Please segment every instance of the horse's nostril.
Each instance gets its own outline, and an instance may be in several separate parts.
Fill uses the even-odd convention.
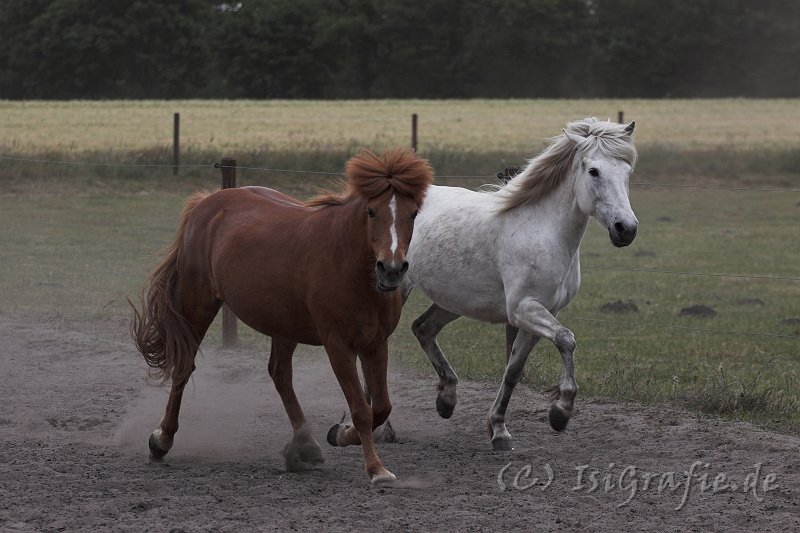
[[[401,268],[401,272],[403,272],[403,273],[407,271],[409,267],[409,263],[406,261],[404,261]]]
[[[376,267],[379,271],[384,272],[385,272],[385,267],[383,262],[381,261],[377,261],[376,263]]]
[[[620,222],[616,222],[614,225],[615,230],[620,234],[622,234],[625,232],[625,228],[624,224]]]

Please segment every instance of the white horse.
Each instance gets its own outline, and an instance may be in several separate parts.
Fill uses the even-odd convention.
[[[410,265],[403,288],[406,297],[413,287],[421,290],[434,304],[412,324],[413,331],[440,378],[436,407],[441,416],[449,419],[456,404],[457,377],[435,340],[444,326],[462,315],[485,322],[507,323],[507,365],[499,392],[488,414],[488,428],[494,449],[513,450],[513,441],[504,423],[510,397],[533,347],[543,337],[553,342],[564,360],[560,384],[551,389],[550,424],[557,432],[564,429],[572,415],[577,388],[574,375],[573,356],[576,345],[573,333],[556,320],[557,315],[576,295],[580,282],[579,247],[591,216],[607,229],[613,246],[625,247],[635,239],[638,223],[629,203],[629,177],[637,157],[632,136],[635,124],[622,125],[590,118],[571,123],[507,185],[478,192],[456,187],[431,186],[417,219],[407,258]]]

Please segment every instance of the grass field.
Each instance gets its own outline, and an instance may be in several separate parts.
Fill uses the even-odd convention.
[[[242,166],[252,160],[275,167],[338,171],[354,145],[406,144],[411,112],[420,113],[420,150],[431,158],[440,173],[490,174],[533,155],[567,120],[587,115],[614,116],[619,108],[636,121],[641,164],[633,180],[800,187],[800,111],[799,101],[709,101],[307,102],[138,102],[0,103],[0,155],[90,161],[169,162],[172,111],[181,111],[187,160],[212,163],[220,152],[235,153]],[[710,330],[800,335],[800,304],[800,282],[604,270],[599,267],[799,277],[800,247],[797,236],[800,194],[633,186],[632,203],[641,222],[639,237],[629,249],[613,249],[602,229],[592,224],[582,247],[583,285],[575,300],[561,315],[578,339],[576,366],[581,396],[679,402],[710,412],[740,416],[800,430],[800,351],[797,339],[724,334],[626,324],[643,323]],[[80,167],[5,161],[0,166],[0,291],[0,313],[39,319],[83,320],[124,319],[128,314],[125,296],[135,294],[155,259],[154,253],[171,240],[184,196],[194,189],[214,187],[220,174],[212,168],[186,169],[176,179],[164,168]],[[499,380],[503,365],[503,329],[461,319],[442,333],[442,347],[462,378]],[[410,323],[428,304],[415,293],[391,342],[394,362],[434,375],[410,332]],[[244,170],[240,183],[267,183],[301,196],[310,194],[327,179]],[[561,361],[553,346],[541,342],[527,365],[526,380],[538,387],[556,383]],[[712,306],[719,316],[707,319],[677,316],[682,308],[697,304]],[[601,305],[618,300],[635,302],[638,313],[604,314]],[[451,180],[447,182],[476,187],[483,180]],[[245,343],[264,342],[251,332],[244,332]],[[210,342],[219,342],[218,327],[213,327]],[[764,163],[771,157],[781,160],[777,167]]]

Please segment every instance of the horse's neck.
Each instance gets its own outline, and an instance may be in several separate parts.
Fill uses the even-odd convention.
[[[329,237],[326,248],[329,248],[330,259],[337,261],[338,268],[352,268],[350,275],[358,278],[362,275],[368,278],[371,274],[369,267],[375,261],[370,261],[372,254],[368,241],[364,210],[358,201],[340,206],[329,208],[330,217],[322,221],[329,231]]]
[[[588,226],[589,217],[580,210],[574,192],[575,176],[570,174],[558,187],[545,197],[534,203],[522,206],[514,210],[517,220],[513,223],[530,226],[531,234],[548,236],[565,248],[563,250],[571,256],[577,251]]]

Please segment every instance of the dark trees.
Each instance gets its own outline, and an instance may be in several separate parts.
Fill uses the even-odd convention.
[[[116,0],[108,3],[83,0],[0,0],[0,98],[186,98],[209,97],[289,98],[608,97],[800,97],[800,3],[792,0],[429,0],[284,0],[225,2],[209,0]]]

